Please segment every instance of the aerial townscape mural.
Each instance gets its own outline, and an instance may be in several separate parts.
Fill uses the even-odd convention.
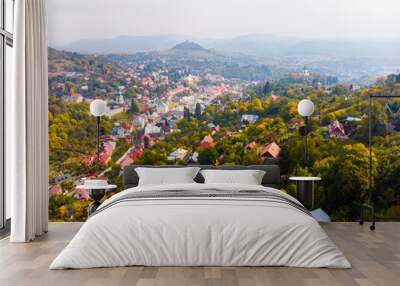
[[[368,95],[400,96],[400,40],[388,36],[382,39],[372,32],[357,36],[358,30],[343,32],[345,23],[335,28],[325,23],[319,34],[309,34],[303,20],[310,25],[319,25],[318,21],[274,6],[273,11],[250,8],[261,1],[222,1],[214,7],[210,1],[172,1],[169,7],[154,0],[147,5],[161,5],[160,10],[138,8],[143,1],[117,1],[122,5],[110,4],[107,16],[98,12],[93,1],[51,1],[49,5],[49,95],[50,199],[49,214],[52,221],[86,221],[89,202],[87,190],[79,188],[79,182],[90,177],[104,177],[118,186],[114,193],[122,190],[122,168],[132,164],[156,165],[177,164],[245,165],[279,163],[282,171],[282,189],[290,194],[295,193],[295,185],[287,179],[291,175],[317,175],[323,178],[317,189],[318,204],[328,212],[333,220],[355,220],[359,212],[359,204],[366,200],[369,186],[368,115]],[[373,195],[379,215],[400,216],[400,193],[395,191],[400,185],[400,99],[375,98],[372,103],[373,154],[372,159]],[[310,120],[311,129],[308,138],[308,160],[304,159],[304,137],[298,132],[305,120],[298,114],[297,103],[304,98],[312,100],[316,108]],[[101,150],[97,161],[96,119],[89,111],[90,102],[100,98],[107,103],[106,113],[101,119],[100,138]],[[239,5],[243,5],[243,15],[229,15],[229,5]],[[251,12],[257,13],[248,24],[239,22]],[[310,7],[311,11],[329,13],[326,7]],[[191,2],[195,7],[189,10],[183,2]],[[60,32],[66,41],[58,41]],[[215,10],[206,15],[205,10]],[[121,10],[121,5],[130,13]]]

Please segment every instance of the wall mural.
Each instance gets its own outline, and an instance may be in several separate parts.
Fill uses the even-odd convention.
[[[49,73],[50,219],[54,221],[82,221],[87,218],[88,192],[76,186],[85,178],[104,177],[118,186],[115,192],[122,191],[121,168],[133,164],[163,165],[168,164],[260,164],[279,161],[283,175],[282,189],[293,195],[296,187],[287,179],[288,175],[313,175],[323,177],[319,184],[317,205],[322,206],[334,220],[355,220],[359,212],[359,204],[365,200],[368,190],[368,95],[400,95],[400,43],[396,29],[400,21],[387,11],[400,11],[400,6],[395,2],[363,1],[323,1],[278,1],[239,0],[203,1],[141,1],[69,0],[49,0]],[[400,216],[399,172],[400,168],[400,100],[375,100],[373,104],[373,171],[374,201],[379,215]],[[308,137],[308,161],[304,160],[304,141],[298,130],[305,122],[298,113],[296,104],[306,97],[314,102],[315,110],[310,120],[310,133]],[[100,125],[100,152],[97,158],[96,119],[89,111],[90,103],[99,98],[107,103]]]

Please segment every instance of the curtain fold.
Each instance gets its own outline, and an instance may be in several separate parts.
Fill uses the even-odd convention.
[[[11,231],[10,242],[26,242],[30,241],[46,232],[48,227],[48,82],[47,31],[46,0],[16,0],[15,5],[15,27],[14,50],[13,93],[7,104],[8,110],[6,119],[7,123],[6,162],[8,169],[6,176],[6,187],[11,188],[11,199],[12,203],[11,216]]]

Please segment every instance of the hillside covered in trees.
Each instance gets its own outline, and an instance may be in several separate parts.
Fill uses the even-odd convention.
[[[318,187],[317,204],[327,211],[334,220],[357,220],[360,204],[366,200],[369,186],[368,117],[368,95],[400,96],[400,75],[393,75],[378,80],[374,85],[367,87],[337,83],[337,79],[303,71],[291,73],[279,80],[265,82],[228,79],[199,70],[194,75],[188,66],[183,67],[169,63],[164,67],[159,65],[163,61],[157,58],[157,65],[147,58],[143,64],[139,62],[130,63],[120,62],[118,56],[87,56],[50,50],[50,87],[49,116],[50,174],[51,193],[49,213],[52,220],[74,221],[86,219],[87,195],[76,190],[76,182],[85,177],[102,174],[107,177],[109,181],[118,185],[117,191],[122,191],[121,168],[128,164],[149,164],[154,165],[177,164],[181,165],[192,164],[261,164],[273,161],[280,164],[282,172],[282,190],[294,195],[295,187],[287,178],[292,175],[311,175],[323,177]],[[400,99],[378,99],[373,100],[372,124],[373,138],[373,200],[380,215],[399,216],[400,212],[400,141]],[[88,113],[90,101],[97,97],[107,101],[110,114],[102,119],[101,133],[104,150],[112,145],[112,153],[108,154],[108,159],[100,164],[91,164],[91,155],[96,150],[95,133],[95,119]],[[306,97],[314,102],[316,109],[310,121],[311,131],[308,142],[309,160],[304,162],[304,139],[299,133],[299,129],[304,123],[297,111],[297,103]],[[272,155],[268,148],[271,143],[278,147]]]
[[[333,219],[340,220],[356,219],[359,214],[359,205],[367,199],[369,158],[368,145],[368,95],[400,95],[400,82],[398,76],[382,80],[372,87],[351,91],[348,86],[340,85],[333,86],[329,91],[304,85],[295,85],[283,86],[278,82],[268,83],[267,94],[263,85],[249,93],[249,100],[245,102],[231,102],[227,93],[228,104],[221,109],[214,105],[207,106],[201,116],[192,115],[178,122],[177,127],[180,131],[167,136],[164,140],[145,150],[136,163],[141,164],[169,164],[167,157],[170,152],[179,148],[189,149],[189,153],[199,152],[199,164],[262,164],[260,153],[263,148],[253,148],[247,151],[246,146],[254,141],[259,146],[275,141],[282,149],[279,161],[283,174],[283,189],[294,195],[294,186],[287,181],[288,175],[315,175],[323,178],[318,189],[319,204],[331,214]],[[373,103],[373,187],[373,199],[382,215],[398,216],[400,212],[399,171],[400,153],[400,100],[376,99]],[[315,103],[317,110],[311,120],[312,130],[309,139],[309,161],[304,163],[304,138],[297,132],[301,122],[296,109],[298,101],[304,98],[309,98]],[[336,121],[346,126],[347,138],[338,138],[328,133],[328,125]],[[257,114],[260,118],[255,123],[245,125],[241,123],[240,118],[245,113]],[[200,148],[202,139],[211,134],[214,143],[212,147]],[[222,127],[217,131],[211,131],[210,123]],[[183,160],[177,164],[187,164]]]

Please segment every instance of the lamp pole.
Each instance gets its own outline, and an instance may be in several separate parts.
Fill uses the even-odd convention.
[[[304,167],[307,167],[308,163],[308,145],[309,121],[309,117],[313,114],[314,110],[314,105],[312,101],[307,99],[302,99],[299,103],[297,108],[300,115],[303,116],[304,120],[304,124],[303,133],[300,129],[300,134],[305,137],[304,138],[304,144],[305,142],[304,151]]]
[[[307,167],[308,159],[308,116],[305,116],[305,152],[304,159],[305,157],[304,167]]]
[[[96,117],[97,145],[96,163],[100,163],[100,117],[104,115],[106,112],[106,108],[107,106],[105,101],[99,99],[95,99],[90,105],[90,113]]]
[[[101,162],[100,161],[100,116],[97,116],[96,119],[97,136],[97,163]]]

